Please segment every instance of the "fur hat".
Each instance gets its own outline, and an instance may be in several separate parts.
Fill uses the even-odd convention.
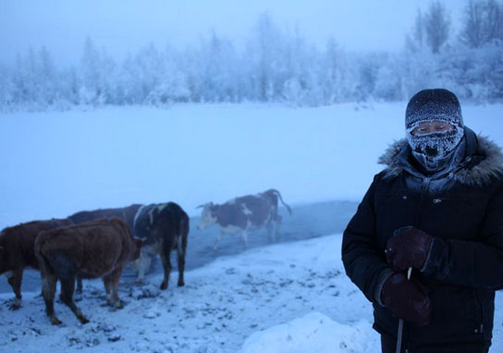
[[[426,89],[415,94],[410,100],[407,106],[405,123],[408,130],[425,121],[444,121],[449,123],[458,127],[463,127],[463,119],[460,104],[455,94],[445,89]]]

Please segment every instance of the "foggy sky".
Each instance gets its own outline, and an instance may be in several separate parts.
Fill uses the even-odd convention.
[[[14,63],[17,53],[25,53],[31,45],[35,49],[45,45],[59,65],[78,64],[86,37],[91,37],[98,46],[103,48],[116,59],[122,59],[128,52],[135,53],[141,48],[153,42],[158,48],[163,48],[168,44],[183,48],[188,44],[196,44],[201,37],[213,30],[219,35],[226,36],[239,46],[249,34],[260,13],[267,11],[281,28],[293,29],[296,25],[307,40],[323,48],[328,38],[332,35],[343,49],[354,51],[397,51],[402,48],[405,34],[410,31],[419,8],[426,9],[430,2],[423,0],[355,0],[351,1],[333,0],[183,0],[84,0],[17,0],[15,1],[0,1],[0,64]],[[451,12],[453,25],[457,25],[466,1],[445,0],[442,1]]]

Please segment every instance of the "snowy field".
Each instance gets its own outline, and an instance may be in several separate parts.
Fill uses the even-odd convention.
[[[142,203],[173,201],[178,203],[195,219],[198,205],[210,201],[223,202],[235,196],[262,191],[272,187],[280,190],[286,202],[298,209],[333,200],[359,201],[376,173],[383,168],[376,161],[389,144],[403,136],[405,102],[393,104],[375,104],[365,107],[350,104],[321,108],[295,108],[259,105],[184,105],[165,109],[143,108],[109,108],[92,111],[0,114],[0,228],[31,220],[66,216],[77,211]],[[64,327],[52,327],[45,315],[43,302],[38,290],[24,291],[23,307],[16,312],[9,311],[6,301],[12,298],[12,293],[0,293],[0,351],[19,352],[40,352],[109,351],[198,353],[209,352],[275,353],[336,352],[378,352],[378,335],[371,329],[372,307],[344,275],[340,255],[341,234],[269,246],[251,235],[253,248],[241,254],[225,251],[232,243],[224,240],[214,262],[203,261],[186,273],[186,288],[176,288],[176,270],[167,292],[158,291],[159,275],[151,274],[147,285],[140,287],[132,284],[132,277],[125,276],[119,293],[127,306],[114,313],[104,306],[104,291],[100,281],[85,281],[85,291],[78,304],[92,322],[82,326],[62,303],[56,303],[56,312],[65,323]],[[479,106],[466,105],[463,110],[466,125],[503,145],[503,105]],[[493,352],[503,351],[503,298],[498,292]],[[309,218],[284,218],[285,231],[314,235]],[[204,235],[193,230],[189,236],[189,252],[198,246],[194,243]],[[324,225],[336,218],[327,212],[317,223]],[[209,242],[195,256],[212,251]],[[233,247],[241,240],[235,236]]]

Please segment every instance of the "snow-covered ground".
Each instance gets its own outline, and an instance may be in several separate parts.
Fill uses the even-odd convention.
[[[372,309],[370,304],[344,274],[340,258],[341,234],[284,244],[272,245],[247,251],[237,256],[223,257],[204,267],[186,273],[186,287],[176,288],[176,272],[172,276],[168,290],[162,292],[157,289],[162,277],[158,275],[149,277],[149,284],[140,287],[125,281],[120,289],[121,299],[126,302],[124,309],[113,312],[104,305],[104,292],[100,281],[86,281],[82,300],[77,303],[90,320],[89,324],[81,325],[67,307],[57,301],[55,308],[57,315],[65,324],[61,327],[52,326],[45,314],[43,300],[38,293],[25,293],[23,307],[17,311],[9,311],[5,302],[0,307],[0,351],[13,353],[48,352],[107,352],[248,353],[305,353],[309,352],[374,353],[379,351],[379,336],[371,327]],[[493,352],[501,352],[503,348],[503,294],[498,292],[497,299]],[[11,294],[1,294],[0,300],[11,298]]]

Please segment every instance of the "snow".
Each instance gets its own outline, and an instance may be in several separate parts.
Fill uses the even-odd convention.
[[[209,201],[221,202],[243,194],[259,192],[271,187],[279,189],[287,203],[298,206],[325,200],[360,200],[374,175],[381,169],[376,160],[389,144],[404,136],[404,104],[375,103],[366,107],[350,104],[321,108],[291,108],[273,105],[185,105],[164,109],[142,108],[110,108],[98,110],[26,114],[16,113],[0,115],[0,182],[1,187],[0,228],[28,220],[64,217],[79,210],[124,206],[133,203],[177,201],[193,216],[197,213],[196,206]],[[85,281],[83,293],[77,304],[92,322],[82,326],[70,311],[58,300],[55,305],[56,314],[65,324],[61,327],[53,327],[46,316],[39,290],[23,292],[23,307],[17,311],[7,310],[12,292],[0,293],[0,351],[17,352],[180,352],[184,353],[221,352],[375,352],[379,351],[379,336],[372,328],[372,307],[344,273],[340,257],[341,233],[306,240],[258,247],[237,255],[223,257],[185,273],[186,287],[176,287],[177,272],[173,271],[168,291],[159,291],[162,274],[150,274],[144,286],[134,285],[134,275],[123,276],[119,294],[125,305],[124,309],[113,311],[105,305],[104,289],[100,281]],[[463,107],[465,125],[503,145],[502,105],[478,106],[467,105]],[[503,297],[499,291],[496,296],[496,310],[493,352],[503,351]],[[307,233],[305,222],[294,225]],[[194,231],[188,247],[200,234]],[[222,241],[221,247],[226,248],[231,243]],[[325,222],[340,215],[326,216]],[[286,228],[290,219],[284,217]]]
[[[240,353],[299,353],[306,352],[329,353],[334,352],[334,347],[339,352],[375,352],[375,337],[371,336],[369,331],[370,325],[364,321],[356,327],[339,324],[323,314],[315,312],[289,322],[285,324],[275,326],[262,332],[253,333],[246,341]],[[372,344],[368,344],[369,340]]]

